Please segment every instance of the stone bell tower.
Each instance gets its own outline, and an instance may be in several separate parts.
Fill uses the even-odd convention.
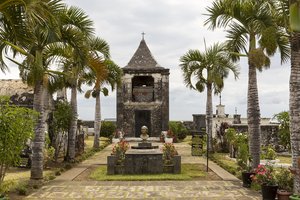
[[[161,131],[168,130],[169,114],[169,70],[160,66],[153,57],[143,37],[138,48],[128,64],[123,69],[122,85],[117,90],[117,128],[122,130],[126,133],[126,137],[139,137],[141,127],[145,124],[148,128],[150,137],[160,137]]]

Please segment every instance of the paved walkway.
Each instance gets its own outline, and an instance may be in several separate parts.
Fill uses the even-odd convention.
[[[102,151],[97,153],[92,157],[58,177],[47,185],[43,187],[36,192],[27,197],[27,199],[111,199],[188,199],[196,199],[211,200],[213,199],[232,200],[236,199],[243,200],[261,199],[261,195],[256,192],[242,187],[241,183],[238,179],[221,168],[212,162],[209,162],[209,168],[222,178],[222,181],[74,181],[74,179],[87,169],[90,165],[101,165],[106,164],[106,156],[111,154],[112,146],[111,144]],[[182,158],[182,163],[199,163],[206,164],[206,158],[190,156],[191,150],[190,144],[181,143],[176,145],[177,149]]]

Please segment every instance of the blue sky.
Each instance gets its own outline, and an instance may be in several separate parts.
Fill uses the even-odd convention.
[[[110,46],[112,58],[120,67],[125,67],[137,48],[142,37],[141,32],[146,32],[145,39],[147,44],[158,63],[162,66],[170,69],[170,120],[192,120],[192,114],[205,113],[206,93],[201,94],[186,88],[183,82],[181,72],[179,66],[179,58],[190,49],[195,49],[204,50],[204,37],[208,47],[216,42],[224,42],[226,38],[224,30],[220,29],[213,31],[209,30],[204,25],[205,17],[205,8],[211,4],[212,0],[201,1],[197,0],[125,0],[88,0],[84,1],[74,0],[66,0],[67,4],[82,8],[90,17],[94,22],[96,31],[96,35],[106,40]],[[281,65],[278,54],[272,58],[271,68],[258,74],[258,83],[261,117],[271,117],[277,113],[288,109],[289,81],[290,68],[288,63]],[[247,59],[242,59],[239,63],[241,73],[238,80],[234,80],[232,75],[225,81],[225,86],[222,95],[222,104],[225,104],[225,112],[231,115],[235,113],[235,107],[241,116],[246,118],[247,106]],[[82,93],[78,95],[79,116],[81,119],[90,120],[94,118],[94,99],[85,99]],[[115,92],[111,92],[109,97],[102,97],[102,118],[116,118],[116,101]],[[4,74],[0,72],[0,78],[18,78],[18,71],[16,67],[10,63],[11,69],[10,73]],[[219,103],[219,98],[214,95],[213,100],[214,106]],[[89,89],[84,86],[84,90]]]

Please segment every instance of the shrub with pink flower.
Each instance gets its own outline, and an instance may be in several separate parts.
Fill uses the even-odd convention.
[[[275,172],[272,166],[268,165],[258,165],[254,172],[256,174],[251,177],[253,181],[261,185],[277,185],[277,181],[275,176]]]

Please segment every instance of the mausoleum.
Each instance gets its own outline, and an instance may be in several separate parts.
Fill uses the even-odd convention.
[[[143,37],[138,48],[129,62],[123,69],[122,85],[117,90],[117,128],[124,131],[126,133],[126,137],[140,137],[140,130],[142,126],[148,126],[150,137],[159,137],[162,130],[168,130],[169,114],[169,69],[161,67],[153,57]]]

